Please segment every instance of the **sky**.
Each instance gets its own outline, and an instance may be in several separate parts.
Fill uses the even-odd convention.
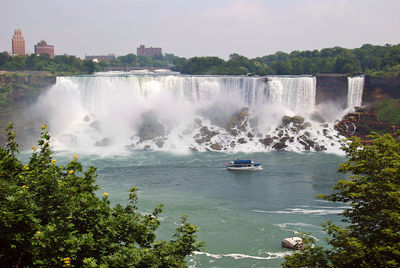
[[[102,55],[112,53],[118,56],[136,52],[136,48],[143,43],[147,47],[161,47],[164,53],[172,53],[179,57],[216,56],[227,59],[233,52],[251,58],[267,55],[279,51],[290,52],[294,50],[312,50],[339,46],[347,48],[355,48],[366,44],[383,45],[400,43],[400,0],[0,0],[0,51],[11,51],[11,40],[15,29],[20,28],[25,39],[27,53],[33,53],[35,44],[42,40],[46,40],[48,44],[55,46],[55,54],[60,55],[65,54],[78,56],[82,58],[86,55]]]

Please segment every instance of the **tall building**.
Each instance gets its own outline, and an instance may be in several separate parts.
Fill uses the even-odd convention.
[[[42,40],[42,41],[38,43],[34,46],[34,50],[36,55],[44,54],[48,54],[50,58],[54,58],[54,46],[50,45],[48,45],[46,41]]]
[[[25,55],[25,41],[21,31],[21,29],[16,29],[13,36],[12,41],[12,54],[15,55]]]
[[[157,55],[162,55],[162,50],[161,48],[157,48],[149,47],[151,48],[146,48],[145,45],[140,45],[139,49],[138,47],[137,50],[137,56],[144,56],[153,57]]]

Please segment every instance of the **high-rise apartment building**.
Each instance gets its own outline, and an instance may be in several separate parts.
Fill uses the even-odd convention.
[[[153,57],[157,55],[161,55],[162,53],[162,49],[160,48],[152,48],[154,47],[147,48],[143,45],[140,45],[139,49],[138,47],[137,50],[137,56],[144,56]]]
[[[54,46],[50,45],[48,45],[46,41],[42,40],[41,42],[37,43],[38,44],[34,46],[35,54],[37,55],[44,54],[48,54],[50,58],[54,58]]]
[[[12,54],[15,55],[25,55],[25,41],[21,31],[21,29],[16,29],[13,36],[12,41]]]

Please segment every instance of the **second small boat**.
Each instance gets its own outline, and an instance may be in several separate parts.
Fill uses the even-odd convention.
[[[254,163],[254,161],[252,160],[234,160],[229,163],[227,167],[228,170],[241,171],[250,171],[261,170],[263,169],[261,163]]]

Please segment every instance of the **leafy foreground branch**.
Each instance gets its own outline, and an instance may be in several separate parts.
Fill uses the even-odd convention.
[[[370,144],[363,146],[359,138],[355,138],[344,148],[348,161],[340,166],[339,171],[345,173],[349,172],[353,174],[348,180],[340,180],[334,187],[335,193],[321,196],[323,199],[335,202],[346,202],[351,207],[343,212],[345,227],[336,225],[331,222],[323,223],[323,228],[331,236],[326,240],[329,246],[327,249],[319,246],[312,247],[313,241],[308,240],[304,249],[290,256],[285,257],[284,267],[400,267],[400,142],[390,135],[381,136],[372,134]]]
[[[8,128],[8,142],[5,148],[0,148],[0,267],[24,267],[28,266],[43,267],[185,267],[184,257],[201,248],[202,243],[196,241],[197,227],[187,222],[187,216],[182,216],[180,225],[171,241],[157,241],[155,231],[161,222],[158,217],[162,210],[162,205],[157,206],[151,214],[143,215],[138,212],[136,188],[130,190],[128,205],[111,207],[106,192],[101,199],[94,192],[99,188],[95,185],[96,169],[90,166],[85,172],[75,156],[66,166],[57,165],[49,145],[50,136],[43,125],[41,137],[27,165],[23,165],[16,157],[18,150],[11,124]]]

